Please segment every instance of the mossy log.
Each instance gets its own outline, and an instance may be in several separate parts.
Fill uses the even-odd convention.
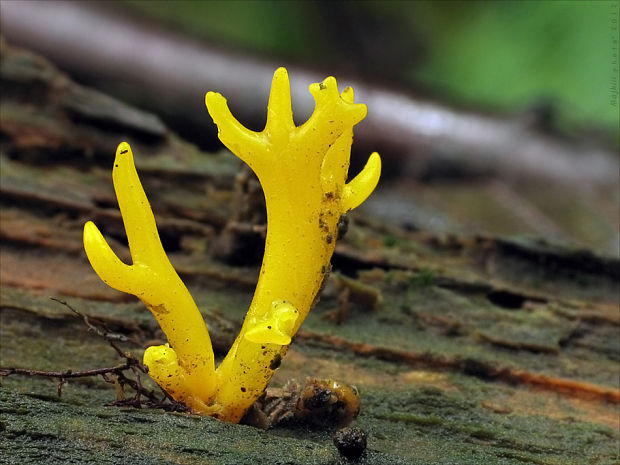
[[[442,235],[410,231],[360,214],[353,216],[332,260],[334,273],[274,378],[273,387],[310,376],[340,380],[360,388],[362,409],[354,424],[368,433],[368,447],[358,463],[384,464],[605,464],[618,463],[619,363],[618,260],[536,241],[484,236]],[[84,370],[116,365],[121,361],[106,341],[89,331],[67,307],[49,298],[58,298],[123,337],[119,344],[139,359],[146,346],[165,342],[153,318],[140,303],[105,286],[90,268],[81,245],[83,223],[92,218],[124,258],[129,258],[111,181],[111,165],[116,145],[123,139],[132,143],[140,174],[155,212],[164,245],[208,323],[217,356],[221,358],[232,343],[246,311],[257,279],[260,253],[247,253],[247,243],[259,248],[264,230],[260,192],[249,187],[247,176],[236,176],[240,166],[229,153],[205,154],[173,134],[155,117],[71,81],[39,56],[2,44],[1,197],[1,331],[0,366],[45,370]],[[15,375],[4,377],[0,391],[0,463],[103,463],[324,464],[346,463],[332,443],[334,426],[284,423],[267,430],[156,408],[132,408],[106,405],[129,393],[96,377],[57,380]],[[155,389],[144,375],[141,383]],[[242,204],[255,207],[241,212]]]

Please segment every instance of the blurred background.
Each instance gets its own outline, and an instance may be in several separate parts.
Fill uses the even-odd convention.
[[[567,129],[597,127],[618,128],[618,108],[610,105],[613,70],[613,22],[614,2],[560,1],[555,0],[531,2],[451,1],[290,1],[174,2],[137,0],[117,5],[129,11],[150,17],[195,36],[289,64],[294,63],[308,65],[315,69],[340,71],[349,76],[398,85],[420,95],[433,96],[458,105],[490,110],[510,112],[545,106],[552,107],[557,111],[558,124]]]
[[[228,98],[232,111],[247,127],[262,128],[271,76],[277,66],[287,66],[291,78],[296,122],[302,123],[313,109],[306,85],[334,74],[340,86],[353,85],[357,101],[368,104],[369,117],[356,128],[352,170],[359,169],[372,149],[380,151],[386,165],[380,187],[364,207],[368,216],[414,231],[532,238],[587,249],[606,255],[618,255],[619,192],[618,177],[619,122],[618,103],[618,3],[613,1],[508,1],[504,2],[412,1],[188,1],[24,2],[2,1],[2,36],[7,42],[41,53],[75,80],[156,115],[174,132],[207,152],[221,151],[214,127],[203,105],[206,90],[218,90]]]

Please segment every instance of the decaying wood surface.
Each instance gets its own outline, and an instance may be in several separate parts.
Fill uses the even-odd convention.
[[[563,247],[540,240],[427,232],[376,219],[371,209],[351,217],[345,237],[338,244],[333,260],[334,273],[271,383],[275,388],[309,376],[340,380],[360,388],[362,409],[354,424],[368,433],[368,448],[359,463],[617,464],[620,392],[618,386],[620,351],[618,301],[619,261],[587,250]],[[100,369],[124,362],[105,340],[88,331],[82,320],[54,296],[123,337],[117,344],[140,360],[145,347],[165,341],[153,317],[135,299],[106,287],[90,268],[81,245],[83,222],[92,218],[126,260],[129,256],[111,182],[111,165],[116,145],[123,140],[130,142],[166,248],[175,267],[192,292],[208,324],[217,356],[222,357],[233,341],[249,303],[257,277],[264,228],[261,193],[229,152],[205,153],[174,135],[158,118],[72,81],[40,56],[2,43],[2,65],[0,224],[1,333],[0,366],[61,372]],[[4,378],[0,390],[0,463],[231,463],[346,464],[332,443],[333,426],[283,423],[267,431],[161,409],[105,406],[132,393],[129,388],[104,382],[100,377],[63,378],[62,397],[58,397],[58,381],[13,374]],[[156,389],[145,376],[140,377],[146,388]]]

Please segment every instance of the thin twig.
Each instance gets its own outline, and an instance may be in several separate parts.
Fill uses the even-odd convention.
[[[116,341],[123,342],[127,342],[128,340],[126,336],[118,334],[111,333],[104,322],[98,322],[96,323],[105,329],[103,331],[92,324],[88,316],[83,314],[74,308],[65,301],[52,297],[50,299],[63,305],[79,317],[81,317],[88,328],[89,332],[93,332],[106,340],[115,351],[122,357],[126,359],[131,359],[137,361],[132,355],[124,351],[117,346]]]
[[[58,394],[61,398],[63,386],[67,383],[67,379],[97,376],[101,376],[106,383],[115,385],[117,392],[117,399],[106,405],[121,406],[131,406],[137,408],[144,406],[160,408],[170,411],[189,412],[190,410],[185,404],[174,399],[160,387],[163,396],[160,398],[155,391],[145,388],[142,384],[140,374],[148,374],[148,369],[136,358],[130,352],[122,350],[116,342],[128,342],[127,336],[112,333],[104,322],[93,320],[74,308],[66,302],[56,298],[50,299],[66,307],[83,320],[89,332],[95,333],[107,342],[125,362],[116,366],[84,370],[49,371],[11,367],[0,367],[0,377],[6,377],[12,375],[17,375],[50,378],[57,378],[59,381],[57,389]],[[126,399],[124,390],[126,386],[132,389],[136,393],[131,397]],[[126,370],[133,372],[134,378],[126,376]]]
[[[95,369],[74,371],[69,369],[64,371],[51,371],[28,369],[9,367],[0,367],[0,376],[4,377],[12,375],[19,375],[65,379],[85,377],[103,375],[101,374],[113,373],[120,370],[125,370],[129,368],[128,362],[114,367],[100,368]]]

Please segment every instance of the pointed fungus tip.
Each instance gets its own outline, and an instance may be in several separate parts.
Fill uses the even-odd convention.
[[[129,153],[131,153],[131,149],[130,144],[124,141],[119,144],[117,148],[116,155],[123,155]]]
[[[341,94],[341,98],[348,103],[354,104],[354,89],[349,86],[345,88]]]
[[[288,72],[286,68],[284,67],[280,67],[275,71],[274,76],[275,77],[288,76]]]

